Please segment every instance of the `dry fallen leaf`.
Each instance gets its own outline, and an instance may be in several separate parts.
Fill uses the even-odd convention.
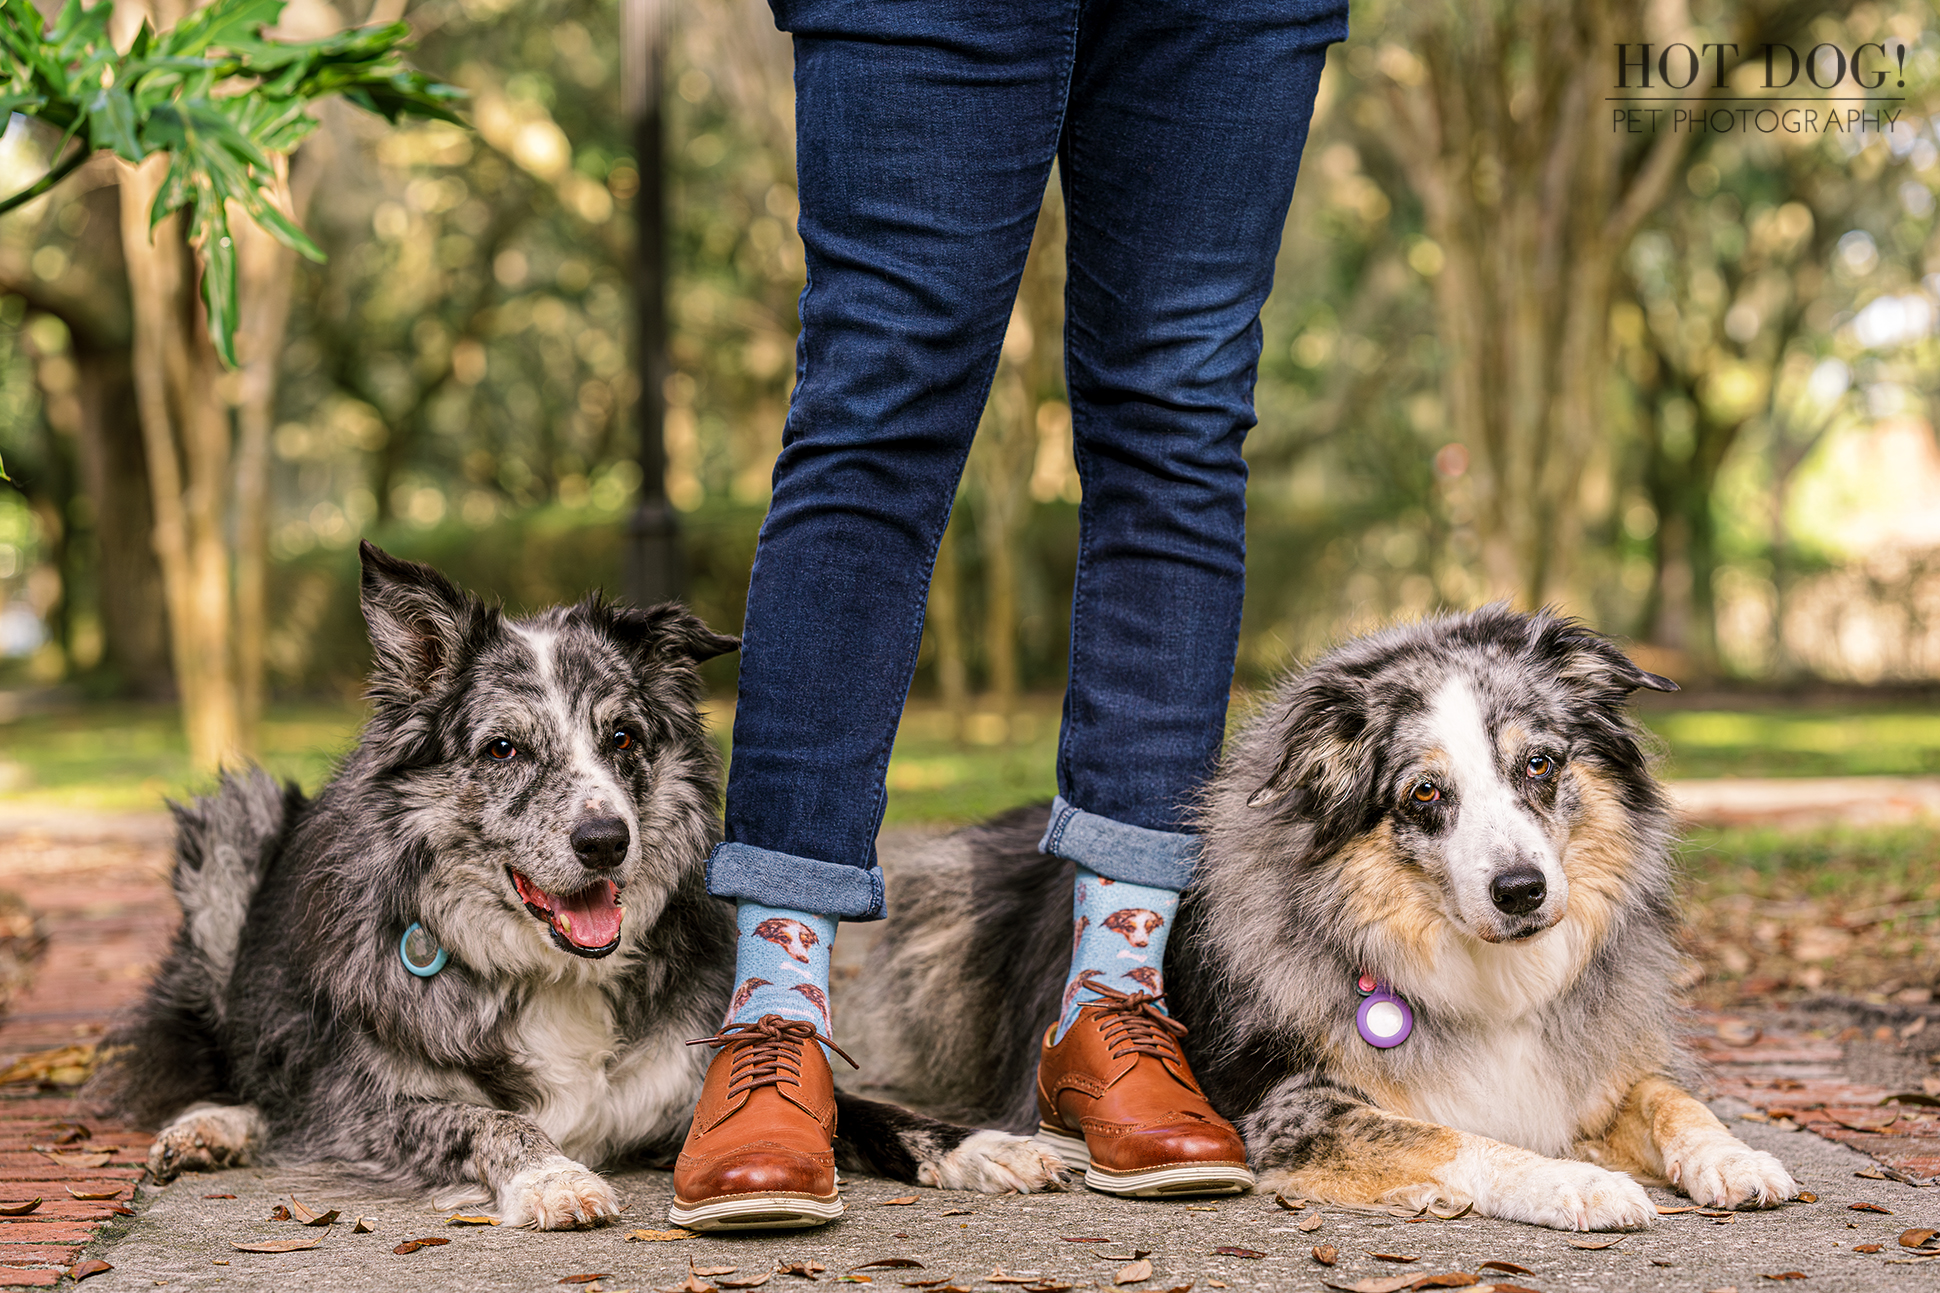
[[[1477,1285],[1479,1281],[1476,1276],[1457,1271],[1423,1277],[1410,1287],[1414,1289],[1452,1288],[1464,1288]]]
[[[950,1283],[953,1277],[940,1277],[932,1279],[902,1281],[900,1286],[908,1288],[928,1289]]]
[[[360,1215],[356,1219],[351,1232],[357,1234],[374,1233],[374,1228],[365,1217]]]
[[[1435,1209],[1432,1205],[1429,1209],[1430,1214],[1439,1219],[1447,1221],[1457,1220],[1471,1212],[1475,1206],[1471,1200],[1458,1210],[1451,1212],[1445,1212]]]
[[[1488,1260],[1480,1263],[1478,1269],[1499,1271],[1515,1274],[1535,1274],[1532,1269],[1513,1262],[1501,1260]]]
[[[92,1131],[83,1124],[75,1123],[57,1123],[49,1130],[53,1135],[53,1143],[57,1145],[65,1145],[92,1138]]]
[[[1614,1235],[1583,1238],[1569,1238],[1565,1241],[1572,1246],[1580,1249],[1595,1250],[1607,1249],[1622,1241],[1625,1236],[1620,1234]]]
[[[297,1239],[277,1240],[248,1244],[232,1242],[232,1247],[238,1251],[262,1253],[282,1253],[316,1248],[325,1236],[319,1235],[306,1239]]]
[[[1162,1293],[1189,1293],[1194,1286],[1192,1282],[1188,1282],[1162,1291]],[[1068,1289],[1075,1286],[1069,1285],[1063,1285],[1061,1288]]]
[[[293,1218],[298,1221],[307,1224],[314,1220],[318,1214],[313,1210],[304,1205],[293,1195],[290,1198],[290,1211]]]
[[[314,1216],[302,1224],[312,1227],[327,1227],[335,1224],[340,1215],[339,1210],[333,1210]]]
[[[1079,1243],[1110,1243],[1115,1241],[1108,1238],[1096,1237],[1060,1237],[1064,1242]]]
[[[1909,1229],[1901,1234],[1899,1241],[1900,1246],[1911,1249],[1921,1247],[1936,1238],[1940,1233],[1932,1229]]]
[[[891,1257],[868,1261],[851,1267],[851,1271],[862,1270],[872,1268],[899,1268],[924,1269],[923,1264],[913,1259],[898,1257]]]
[[[40,1196],[30,1201],[12,1204],[0,1205],[0,1216],[22,1216],[30,1214],[40,1207],[43,1201]]]
[[[1312,1248],[1312,1258],[1322,1265],[1332,1267],[1338,1259],[1338,1249],[1332,1245],[1322,1245]]]
[[[820,1263],[810,1261],[787,1264],[779,1267],[779,1273],[811,1279],[816,1275],[825,1271],[826,1267]]]
[[[447,1245],[451,1240],[441,1237],[422,1237],[405,1241],[392,1250],[399,1255],[407,1255],[426,1247]]]
[[[1153,1273],[1152,1262],[1142,1258],[1126,1265],[1117,1272],[1113,1281],[1115,1285],[1123,1285],[1135,1283],[1150,1279]]]
[[[723,1266],[704,1268],[697,1268],[690,1257],[690,1274],[697,1276],[709,1278],[732,1274],[738,1271],[738,1266]]]
[[[1397,1293],[1401,1290],[1411,1288],[1421,1276],[1410,1274],[1396,1277],[1380,1278],[1366,1278],[1351,1284],[1336,1283],[1323,1277],[1323,1283],[1329,1288],[1343,1290],[1347,1293]]]
[[[1875,1213],[1885,1215],[1892,1215],[1889,1209],[1871,1202],[1858,1202],[1847,1205],[1851,1211]]]
[[[1689,1205],[1670,1207],[1658,1205],[1656,1211],[1658,1215],[1675,1215],[1693,1212],[1698,1210],[1696,1205]]]
[[[1875,1243],[1870,1243],[1854,1246],[1853,1251],[1861,1253],[1876,1253],[1882,1251],[1882,1245]]]
[[[1068,1293],[1077,1286],[1073,1282],[1054,1279],[1045,1279],[1021,1287],[1020,1293]],[[1172,1289],[1164,1293],[1175,1293]],[[1190,1285],[1184,1287],[1189,1289]]]
[[[447,1219],[447,1225],[477,1226],[495,1226],[500,1223],[496,1218],[481,1214],[457,1214]]]
[[[559,1279],[556,1283],[563,1284],[585,1284],[611,1277],[611,1273],[586,1273],[566,1276]]]
[[[1307,1233],[1311,1233],[1319,1229],[1324,1220],[1320,1213],[1314,1213],[1298,1223],[1296,1228],[1300,1231]]]
[[[680,1284],[662,1288],[659,1293],[719,1293],[716,1288],[690,1274],[688,1278]]]
[[[956,1208],[946,1210],[939,1215],[948,1216],[974,1215],[973,1210]]]
[[[77,1282],[92,1276],[115,1269],[111,1264],[99,1259],[89,1259],[73,1266],[66,1271],[67,1277]]]
[[[1759,1040],[1763,1033],[1759,1027],[1737,1019],[1723,1019],[1717,1025],[1715,1031],[1720,1041],[1729,1046],[1739,1047],[1748,1046]]]
[[[79,1044],[32,1053],[22,1057],[0,1073],[0,1085],[17,1082],[30,1081],[62,1086],[78,1086],[92,1073],[97,1049],[94,1044]]]
[[[696,1232],[679,1228],[665,1230],[637,1229],[629,1232],[624,1239],[629,1242],[671,1242],[696,1238]]]
[[[917,1196],[902,1196],[878,1201],[876,1206],[901,1206],[914,1204],[917,1200]]]
[[[293,1219],[290,1210],[282,1205],[275,1205],[268,1219],[274,1221],[287,1221]]]
[[[104,1201],[116,1199],[121,1191],[118,1189],[107,1191],[88,1192],[75,1190],[72,1186],[66,1186],[67,1191],[73,1199],[84,1201]]]
[[[1801,1191],[1797,1196],[1797,1201],[1805,1203],[1816,1203],[1819,1197],[1814,1193],[1810,1191]]]
[[[1289,1199],[1282,1193],[1275,1192],[1274,1199],[1275,1203],[1282,1208],[1295,1211],[1304,1209],[1309,1201],[1303,1198]]]
[[[203,1199],[235,1199],[237,1196],[233,1194],[222,1193],[220,1194],[204,1194]]]
[[[1267,1255],[1262,1251],[1249,1249],[1241,1247],[1227,1246],[1212,1250],[1212,1255],[1225,1256],[1248,1259],[1262,1259]]]
[[[1410,1263],[1419,1260],[1419,1254],[1395,1254],[1369,1251],[1367,1255],[1379,1260],[1401,1263]]]
[[[1735,1215],[1734,1211],[1727,1209],[1716,1209],[1700,1208],[1696,1210],[1701,1217],[1717,1218]]]
[[[758,1287],[770,1280],[775,1272],[770,1271],[752,1277],[736,1280],[720,1279],[720,1287],[728,1289],[741,1289]]]
[[[92,1169],[107,1165],[113,1158],[112,1152],[67,1153],[56,1151],[40,1151],[42,1157],[59,1166],[84,1169]]]
[[[1807,1278],[1802,1271],[1787,1271],[1779,1273],[1763,1274],[1761,1278],[1774,1281],[1801,1280]]]
[[[1006,1273],[1003,1267],[1000,1265],[993,1268],[993,1273],[985,1278],[987,1282],[1003,1284],[1033,1284],[1044,1278],[1040,1273],[1032,1272]]]

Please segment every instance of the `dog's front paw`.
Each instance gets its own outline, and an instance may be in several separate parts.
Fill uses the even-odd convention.
[[[1488,1198],[1477,1202],[1490,1215],[1563,1229],[1585,1231],[1646,1229],[1655,1222],[1655,1207],[1641,1186],[1626,1174],[1607,1170],[1587,1163],[1547,1159],[1497,1185]]]
[[[917,1182],[933,1187],[995,1193],[1014,1191],[1026,1193],[1062,1189],[1068,1184],[1063,1160],[1025,1138],[994,1130],[980,1130],[969,1136],[955,1149],[937,1159],[922,1161],[917,1170]]]
[[[253,1107],[199,1104],[186,1109],[156,1134],[147,1157],[147,1168],[157,1184],[166,1184],[184,1171],[212,1171],[247,1165],[252,1159],[253,1146],[263,1130],[260,1116]]]
[[[1797,1195],[1799,1189],[1780,1161],[1769,1153],[1758,1151],[1727,1135],[1707,1137],[1674,1147],[1665,1156],[1667,1176],[1696,1204],[1715,1208],[1772,1207]]]
[[[543,1230],[580,1229],[616,1220],[622,1209],[621,1201],[606,1180],[582,1165],[560,1155],[517,1173],[500,1192],[500,1224],[507,1226],[529,1226]]]

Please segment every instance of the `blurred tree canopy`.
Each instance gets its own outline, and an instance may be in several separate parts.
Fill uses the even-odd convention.
[[[1933,216],[1940,183],[1940,56],[1926,4],[1784,5],[1763,0],[1423,7],[1369,0],[1330,59],[1264,325],[1252,467],[1243,681],[1377,621],[1500,597],[1554,602],[1646,645],[1671,670],[1752,678],[1935,676],[1940,668],[1940,535],[1845,542],[1826,503],[1866,463],[1931,444],[1940,258]],[[330,260],[289,266],[288,339],[275,347],[260,435],[267,464],[262,668],[286,692],[351,688],[363,668],[353,546],[360,533],[527,607],[618,584],[621,529],[638,480],[627,270],[637,173],[620,107],[619,12],[614,0],[297,1],[323,31],[398,18],[412,26],[416,65],[469,91],[473,130],[426,122],[392,130],[332,107],[288,168],[293,210]],[[803,263],[796,235],[790,47],[759,0],[688,0],[675,16],[667,70],[671,373],[664,385],[669,496],[685,515],[693,603],[718,626],[735,628],[788,401]],[[130,384],[126,269],[109,180],[88,170],[0,224],[0,451],[25,492],[0,505],[0,591],[46,629],[43,643],[0,608],[0,646],[18,675],[109,688],[166,686],[152,643],[160,608],[141,602],[152,522],[125,478],[143,468],[113,395]],[[1019,691],[1061,681],[1078,498],[1061,377],[1062,222],[1054,182],[936,580],[918,685],[1000,713]],[[1632,130],[1612,114],[1619,45],[1740,48],[1659,107],[1697,113],[1704,130]],[[1894,123],[1770,132],[1708,113],[1781,93],[1854,93],[1849,55],[1876,42]],[[1764,42],[1837,47],[1846,89],[1764,87]],[[0,183],[45,166],[47,142],[15,124],[0,145]],[[252,397],[239,378],[218,380],[240,446]]]

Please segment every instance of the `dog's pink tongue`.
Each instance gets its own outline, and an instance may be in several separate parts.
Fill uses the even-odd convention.
[[[590,949],[605,947],[618,939],[624,912],[617,902],[618,892],[612,882],[600,881],[577,893],[553,895],[552,921],[555,927],[574,945]]]

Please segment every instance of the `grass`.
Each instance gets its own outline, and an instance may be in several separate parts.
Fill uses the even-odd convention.
[[[1940,774],[1940,711],[1804,710],[1656,711],[1643,716],[1668,751],[1662,771],[1672,777]],[[161,706],[96,705],[0,723],[0,803],[82,811],[125,811],[158,807],[163,797],[190,794],[208,784],[192,774],[174,709]],[[953,718],[931,702],[915,701],[906,712],[888,772],[888,823],[965,822],[1054,793],[1058,706],[1055,696],[1032,696],[1013,715],[971,714],[959,738]],[[353,743],[364,713],[361,706],[316,704],[277,707],[263,724],[262,763],[271,771],[313,789],[327,776],[333,760]],[[710,712],[719,738],[726,749],[733,702],[719,700]]]

